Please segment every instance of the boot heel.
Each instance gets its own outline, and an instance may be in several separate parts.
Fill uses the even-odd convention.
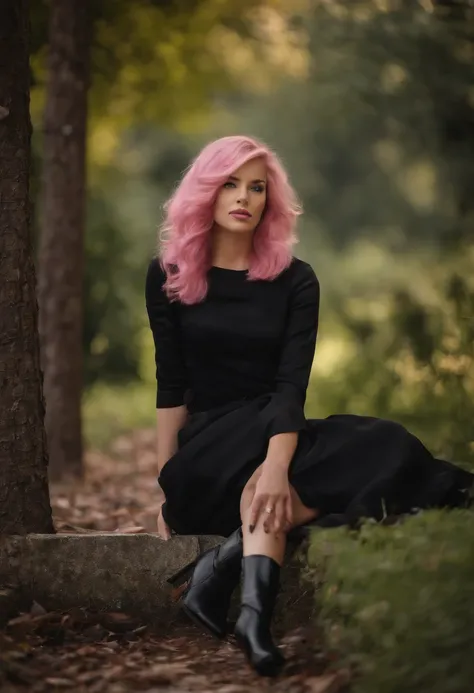
[[[243,546],[240,528],[220,545],[202,554],[199,558],[188,584],[182,593],[181,607],[184,613],[198,626],[218,638],[224,638],[228,631],[227,617],[232,594],[239,581],[241,569],[242,552]]]

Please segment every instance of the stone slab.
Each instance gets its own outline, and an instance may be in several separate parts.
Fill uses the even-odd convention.
[[[35,600],[47,610],[66,610],[78,606],[97,611],[121,611],[146,622],[160,622],[177,616],[179,609],[172,597],[172,588],[168,581],[203,552],[221,542],[223,538],[214,536],[174,536],[166,542],[154,534],[95,533],[91,534],[73,534],[10,536],[0,536],[0,588],[6,587],[21,595],[24,602]],[[292,604],[300,601],[302,591],[299,582],[299,567],[293,556],[282,575],[283,594],[282,598],[283,610],[292,609]]]
[[[77,606],[99,610],[131,612],[138,617],[152,620],[156,617],[163,618],[166,612],[174,607],[170,597],[171,589],[167,580],[198,557],[200,553],[223,540],[218,537],[174,537],[166,542],[151,534],[140,534],[98,533],[94,534],[73,534],[10,536],[0,537],[0,586],[5,585],[15,588],[27,597],[34,599],[47,609],[67,609]]]

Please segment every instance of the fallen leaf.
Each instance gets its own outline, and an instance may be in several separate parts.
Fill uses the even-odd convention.
[[[311,693],[338,693],[342,688],[348,684],[348,676],[346,671],[342,672],[338,672],[325,674],[321,676],[307,678],[304,685],[309,689]]]
[[[170,593],[170,597],[172,602],[176,603],[180,600],[187,587],[189,583],[189,580],[181,585],[172,589]]]
[[[102,673],[99,671],[88,671],[77,675],[76,680],[77,683],[86,684],[91,683],[91,682],[102,678]]]
[[[45,679],[46,683],[52,686],[64,688],[75,686],[74,681],[68,679],[57,677],[49,677]]]
[[[123,676],[124,668],[122,665],[117,665],[119,666],[115,666],[110,669],[106,670],[103,674],[104,678],[108,679],[106,680],[111,680],[115,678],[120,678]]]
[[[133,526],[131,527],[125,527],[117,528],[115,531],[120,533],[129,534],[145,533],[146,529],[142,526]]]
[[[146,669],[140,671],[137,678],[141,681],[156,683],[172,683],[187,675],[192,674],[192,670],[187,667],[180,664],[155,664]]]

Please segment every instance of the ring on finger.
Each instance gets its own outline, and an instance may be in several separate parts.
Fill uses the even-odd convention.
[[[273,512],[273,508],[271,506],[267,506],[265,509],[265,511],[267,514],[271,514]]]

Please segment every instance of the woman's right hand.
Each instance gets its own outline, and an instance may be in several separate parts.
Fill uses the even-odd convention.
[[[166,541],[171,538],[171,532],[163,517],[162,510],[164,500],[160,508],[157,520],[157,528],[158,534],[162,539]]]

